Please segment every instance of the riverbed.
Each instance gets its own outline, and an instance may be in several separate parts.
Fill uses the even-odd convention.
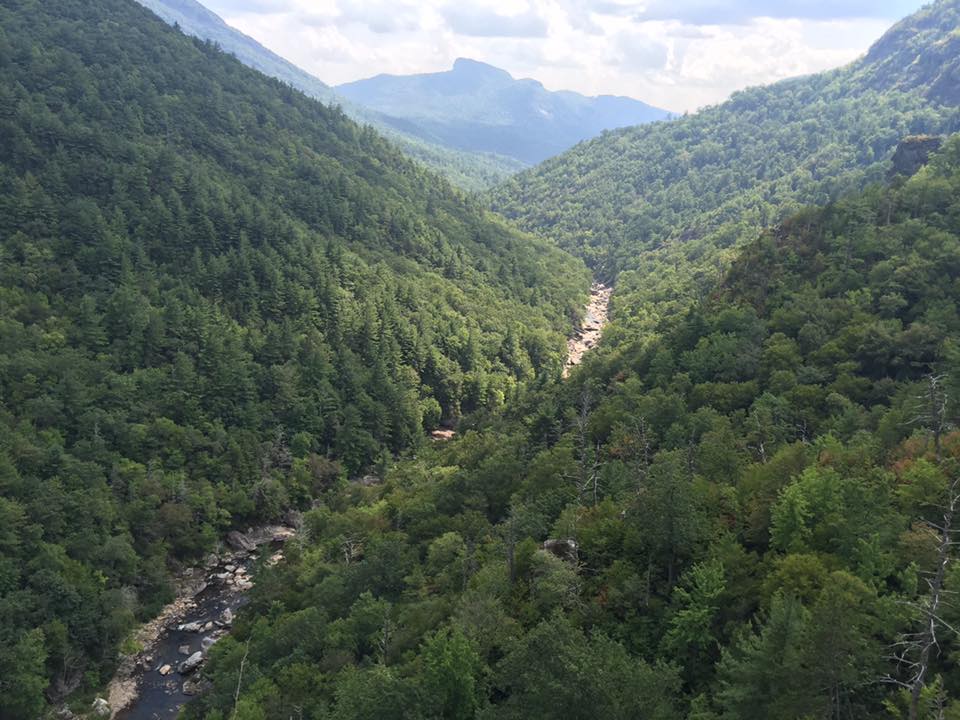
[[[568,377],[572,369],[581,363],[585,354],[596,346],[609,319],[609,307],[613,289],[601,283],[597,283],[592,286],[590,298],[580,328],[567,342],[568,355],[563,377]]]
[[[107,701],[112,711],[110,717],[116,720],[172,720],[192,697],[205,689],[201,668],[210,647],[230,631],[234,616],[247,601],[247,592],[253,585],[251,574],[259,558],[265,554],[267,565],[282,561],[281,545],[295,534],[290,527],[272,526],[249,532],[243,536],[248,545],[210,556],[204,565],[187,569],[179,579],[176,599],[163,610],[160,615],[140,628],[134,636],[134,643],[140,648],[136,653],[123,657],[119,669],[108,687]]]

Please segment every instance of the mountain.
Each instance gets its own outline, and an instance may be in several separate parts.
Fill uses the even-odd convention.
[[[277,78],[310,96],[328,103],[336,103],[339,99],[328,85],[269,50],[252,38],[231,27],[216,14],[194,0],[137,0],[170,24],[175,24],[186,33],[214,43],[226,52],[233,55],[244,64],[266,75]]]
[[[956,515],[960,443],[954,399],[960,389],[960,135],[916,174],[795,215],[748,242],[709,298],[665,322],[628,353],[593,355],[568,383],[548,388],[458,440],[427,449],[393,468],[381,486],[336,495],[304,516],[312,538],[304,552],[260,576],[244,625],[216,645],[206,672],[212,690],[187,709],[188,720],[213,720],[238,707],[240,717],[460,718],[778,720],[856,718],[954,717],[960,706],[955,685],[960,647],[951,600],[957,588]],[[349,563],[341,558],[343,537],[363,537],[363,547]],[[253,678],[238,684],[241,668]]]
[[[173,573],[217,544],[226,529],[267,521],[360,473],[384,469],[396,454],[424,445],[426,431],[472,412],[492,412],[528,388],[561,377],[567,330],[587,296],[589,278],[583,265],[546,243],[514,230],[397,150],[380,135],[279,81],[253,71],[219,49],[179,33],[132,0],[8,0],[0,6],[0,302],[0,714],[6,720],[34,720],[43,715],[44,698],[92,691],[113,671],[119,646],[138,619],[151,617],[171,598]]]
[[[631,98],[610,96],[588,97],[572,92],[550,92],[534,79],[515,80],[505,71],[484,63],[462,58],[456,61],[451,71],[407,76],[383,75],[337,86],[337,92],[348,99],[382,113],[388,123],[427,140],[468,151],[490,152],[514,158],[528,165],[538,163],[606,130],[667,119],[671,114]]]
[[[375,111],[349,101],[318,79],[275,54],[256,41],[231,27],[218,16],[195,0],[137,0],[170,24],[176,23],[180,29],[188,34],[214,43],[246,65],[289,84],[310,96],[324,102],[341,105],[348,116],[360,123],[372,125],[411,156],[445,176],[460,187],[472,191],[488,188],[524,168],[525,164],[514,159],[490,153],[464,151],[422,138],[418,134],[397,126],[392,118],[383,117]]]
[[[664,311],[682,309],[708,292],[735,256],[739,245],[810,203],[821,204],[884,176],[899,140],[911,134],[945,134],[960,129],[957,86],[960,1],[940,0],[895,26],[859,61],[837,70],[736,93],[729,101],[672,122],[626,129],[605,134],[506,182],[492,192],[492,207],[529,230],[539,232],[585,258],[601,276],[619,277],[615,304],[627,315],[650,326]]]

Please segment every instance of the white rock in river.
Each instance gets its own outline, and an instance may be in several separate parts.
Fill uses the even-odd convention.
[[[217,642],[217,638],[211,636],[207,636],[202,639],[201,644],[201,649],[205,652]]]
[[[178,672],[181,674],[189,674],[198,668],[203,662],[203,653],[199,651],[196,652],[184,661],[178,666]]]
[[[189,645],[181,645],[178,649],[179,654],[186,656],[189,656],[191,653]]]
[[[199,621],[196,621],[188,623],[179,625],[177,629],[182,632],[189,632],[193,633],[200,632],[203,627],[203,623]]]
[[[159,668],[158,672],[163,676],[169,675],[172,671],[171,665],[165,664]]]

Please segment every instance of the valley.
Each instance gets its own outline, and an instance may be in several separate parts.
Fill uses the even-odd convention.
[[[949,599],[960,590],[956,514],[960,489],[960,0],[938,0],[900,19],[877,14],[878,40],[849,65],[734,93],[728,100],[679,117],[612,119],[608,100],[561,92],[461,56],[450,71],[376,77],[338,88],[380,119],[327,104],[333,91],[191,0],[6,0],[0,4],[0,712],[2,720],[789,720],[947,720],[960,716],[960,612]],[[611,39],[610,53],[564,55],[556,61],[609,78],[631,63],[654,63],[657,83],[681,66],[679,49],[718,40],[696,23],[719,9],[601,6],[584,15],[562,4],[547,18],[449,7],[397,7],[387,20],[348,0],[309,15],[309,32],[288,5],[238,0],[237,9],[296,30],[303,42],[370,36],[401,53],[421,17],[440,52],[565,46],[576,29],[586,46]],[[798,8],[769,5],[774,17],[724,18],[723,41],[739,49],[752,28],[799,28]],[[613,26],[662,34],[665,52],[627,53]],[[331,62],[362,62],[373,55],[334,47]],[[651,109],[616,101],[613,115]],[[466,156],[495,153],[484,171]]]

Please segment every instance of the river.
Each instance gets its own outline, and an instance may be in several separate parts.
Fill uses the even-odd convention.
[[[268,565],[282,560],[281,544],[295,534],[291,527],[271,526],[253,531],[241,536],[248,544],[209,558],[203,566],[188,569],[180,576],[176,599],[163,610],[160,615],[140,628],[134,638],[139,651],[123,657],[118,671],[108,687],[107,701],[112,711],[110,717],[115,720],[172,720],[193,696],[203,691],[202,664],[211,645],[230,631],[234,615],[247,601],[246,593],[252,586],[251,572],[262,552],[269,552]],[[185,662],[198,664],[195,668],[184,667]]]

